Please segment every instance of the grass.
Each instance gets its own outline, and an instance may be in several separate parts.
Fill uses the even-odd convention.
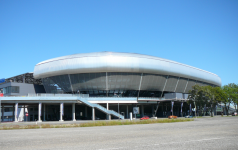
[[[126,125],[143,124],[147,124],[162,123],[166,123],[183,122],[192,121],[195,119],[190,118],[187,118],[183,119],[151,119],[147,120],[131,121],[124,121],[120,120],[116,121],[97,121],[85,123],[77,124],[68,124],[52,125],[48,124],[36,125],[31,125],[21,126],[17,125],[9,126],[4,126],[0,127],[0,130],[6,130],[23,129],[33,129],[50,128],[64,128],[81,127],[86,127],[103,126],[109,126],[122,125]]]

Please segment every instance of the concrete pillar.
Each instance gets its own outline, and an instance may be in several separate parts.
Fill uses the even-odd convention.
[[[33,105],[33,121],[36,121],[35,117],[34,119],[35,115],[35,107]]]
[[[2,117],[2,110],[1,103],[1,99],[0,101],[0,122],[3,122],[1,121]]]
[[[152,105],[152,116],[155,117],[154,113],[155,109],[154,111],[154,105]]]
[[[15,118],[14,122],[18,122],[18,103],[15,103]]]
[[[129,114],[128,109],[128,104],[126,107],[126,117],[129,118],[129,115],[128,112]]]
[[[141,109],[142,117],[144,117],[144,105],[141,105]]]
[[[2,118],[2,122],[4,121],[4,105],[2,105],[2,108],[0,113],[2,113],[0,115],[1,118],[0,118],[0,123]],[[0,104],[0,107],[1,107],[1,104]],[[1,102],[0,102],[1,103]]]
[[[46,116],[47,120],[49,120],[48,116],[49,108],[51,106],[47,106],[49,107],[46,107]]]
[[[25,108],[25,104],[24,107],[24,113],[23,111],[24,115],[23,113],[24,117],[24,122],[26,122],[26,117],[25,113],[26,115]]]
[[[42,122],[41,117],[41,115],[42,103],[39,103],[38,106],[38,122]]]
[[[64,110],[64,103],[60,103],[60,120],[58,121],[65,121],[63,120]]]
[[[95,118],[95,109],[96,108],[92,107],[92,119],[94,122]]]
[[[118,104],[118,114],[120,114],[119,103]]]
[[[43,121],[47,121],[45,119],[46,108],[46,104],[44,104],[44,114]]]
[[[72,106],[72,121],[76,121],[75,116],[75,103],[73,103]]]
[[[106,117],[107,120],[111,120],[109,119],[111,118],[109,114],[107,114]],[[108,111],[109,109],[109,103],[106,103],[106,107]]]
[[[15,113],[14,109],[15,111],[14,107],[15,108],[13,104],[12,107],[13,108],[12,111],[13,109],[12,114],[12,122],[14,117],[14,111]]]
[[[87,117],[87,106],[85,106],[85,117]]]

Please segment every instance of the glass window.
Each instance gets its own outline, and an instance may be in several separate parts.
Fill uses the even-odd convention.
[[[15,93],[19,93],[19,86],[11,86],[3,88],[3,94]]]
[[[19,86],[12,86],[11,89],[11,93],[19,93]]]

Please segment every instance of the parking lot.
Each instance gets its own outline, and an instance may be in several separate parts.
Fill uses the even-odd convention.
[[[66,128],[35,129],[17,130],[0,130],[0,149],[89,149],[101,150],[120,149],[193,149],[237,149],[238,145],[237,141],[238,135],[238,117],[208,117],[204,118],[199,118],[191,122],[167,123],[154,124],[132,125],[114,126],[92,127]]]

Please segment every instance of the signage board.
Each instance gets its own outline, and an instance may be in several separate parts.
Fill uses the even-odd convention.
[[[28,116],[28,113],[27,113],[24,115]]]
[[[133,107],[133,114],[139,114],[139,107]]]

